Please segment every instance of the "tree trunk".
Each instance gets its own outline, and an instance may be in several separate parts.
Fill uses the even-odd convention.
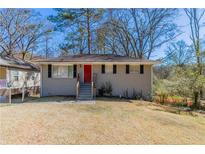
[[[83,39],[84,35],[82,31],[80,31],[80,54],[83,54]],[[82,26],[80,22],[80,29],[84,28]]]
[[[48,58],[48,36],[46,36],[46,39],[45,44],[46,42],[45,47],[45,57]]]
[[[200,92],[199,91],[195,91],[194,94],[194,99],[193,108],[198,109],[200,108]]]
[[[200,91],[200,98],[203,99],[204,98],[204,94],[202,88]]]
[[[202,75],[202,68],[201,59],[201,55],[199,43],[198,44],[198,49],[196,50],[197,64],[199,75]],[[203,94],[202,88],[200,88],[200,98],[202,98]]]
[[[91,54],[91,39],[90,26],[90,13],[88,8],[87,11],[87,28],[88,38],[87,39],[88,43],[87,41],[88,45],[88,54]]]

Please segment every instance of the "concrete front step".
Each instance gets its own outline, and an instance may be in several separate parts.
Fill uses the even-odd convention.
[[[90,97],[79,97],[78,100],[92,100],[92,98]]]
[[[86,89],[80,89],[80,91],[78,91],[83,93],[84,92],[90,92],[91,94],[91,90],[90,89],[84,90]]]
[[[80,87],[80,89],[91,89],[91,87]]]
[[[80,87],[80,91],[91,91],[90,87],[89,89],[81,89]]]
[[[91,85],[80,85],[80,87],[91,87]]]
[[[91,97],[91,94],[81,93],[80,92],[79,97],[82,96],[86,96]]]
[[[91,88],[80,88],[80,90],[90,90],[91,92]]]
[[[81,95],[84,96],[91,96],[91,92],[87,91],[81,92],[80,90],[79,95],[80,97]]]
[[[80,93],[79,98],[86,99],[91,99],[91,97],[92,99],[91,94],[81,94]]]
[[[92,100],[91,93],[91,84],[80,84],[80,87],[78,100]]]
[[[80,84],[81,87],[91,87],[91,84],[87,85],[83,84]]]
[[[90,86],[89,88],[85,87],[87,88],[83,87],[84,88],[80,87],[80,90],[91,90]]]
[[[85,87],[91,87],[91,84],[80,84],[80,86]]]

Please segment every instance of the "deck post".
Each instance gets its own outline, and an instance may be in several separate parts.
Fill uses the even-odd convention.
[[[24,101],[25,93],[25,87],[24,89],[25,86],[23,84],[22,91],[22,103]]]
[[[79,91],[80,85],[79,81],[77,81],[76,88],[76,99],[78,99],[79,95]]]
[[[11,105],[11,87],[9,87],[9,102]]]

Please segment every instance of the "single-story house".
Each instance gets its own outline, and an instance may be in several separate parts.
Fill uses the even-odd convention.
[[[39,67],[34,64],[28,61],[23,60],[19,58],[17,58],[13,56],[3,55],[1,55],[0,58],[0,89],[4,89],[9,87],[14,88],[22,88],[23,84],[27,84],[24,86],[28,87],[35,86],[39,86],[40,82]]]
[[[92,99],[96,95],[101,95],[104,93],[111,96],[124,97],[130,97],[141,94],[147,96],[152,94],[152,65],[159,63],[156,61],[141,59],[139,59],[116,55],[106,54],[83,54],[81,55],[73,55],[47,59],[37,61],[40,67],[41,73],[41,81],[40,85],[41,89],[41,96],[68,95],[76,96],[77,99]]]

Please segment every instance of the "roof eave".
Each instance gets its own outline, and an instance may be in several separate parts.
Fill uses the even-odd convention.
[[[142,64],[149,65],[153,65],[160,64],[160,62],[158,61],[139,61],[135,62],[131,61],[119,62],[115,61],[111,62],[107,61],[106,62],[100,61],[102,62],[98,61],[100,62],[92,62],[88,61],[84,62],[78,61],[40,61],[35,63],[42,65],[45,64],[138,64],[138,65]]]
[[[28,71],[40,72],[40,69],[34,68],[27,68],[19,66],[9,65],[0,65],[2,67],[8,68],[21,70]]]

